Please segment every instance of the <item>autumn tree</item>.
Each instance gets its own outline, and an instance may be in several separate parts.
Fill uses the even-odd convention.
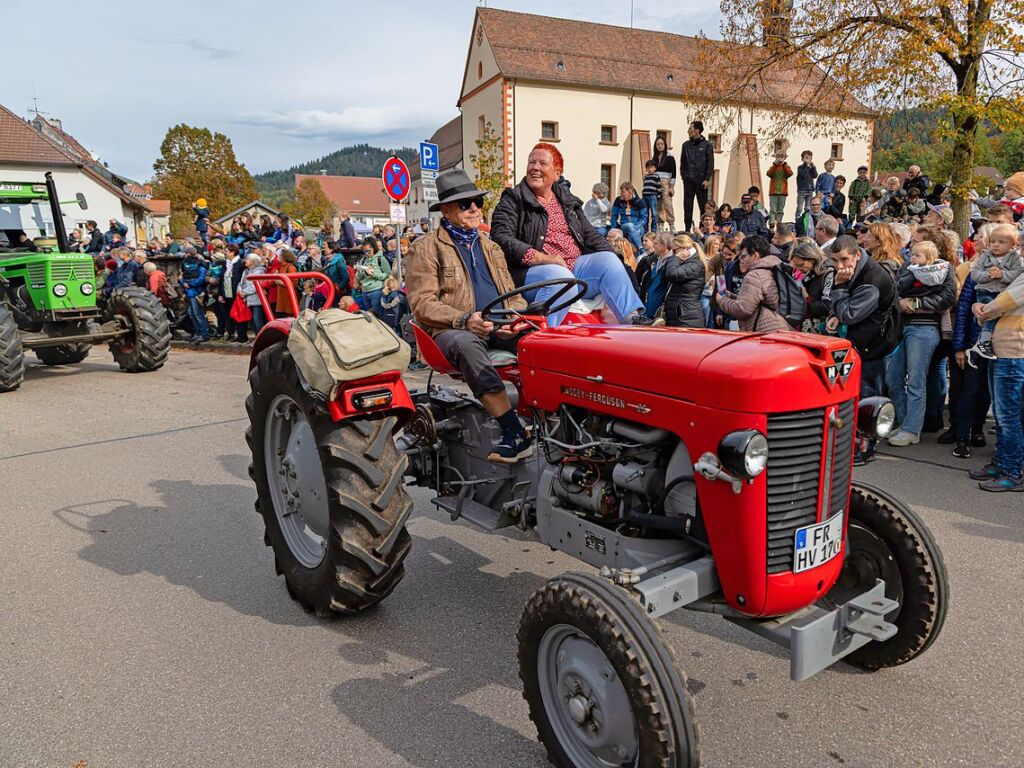
[[[155,175],[152,180],[155,196],[172,201],[171,231],[180,235],[192,232],[194,219],[191,207],[198,198],[205,198],[213,219],[257,199],[255,183],[247,169],[237,160],[230,139],[222,133],[212,133],[209,129],[190,126],[183,123],[169,129],[161,145],[160,156],[154,164]]]
[[[771,83],[784,82],[801,93],[797,108],[778,111],[779,135],[785,135],[785,126],[823,130],[853,97],[883,114],[908,107],[940,110],[942,128],[952,144],[949,161],[956,227],[966,236],[970,210],[968,195],[971,186],[978,130],[983,126],[996,130],[1011,130],[1024,126],[1024,91],[1022,87],[1024,40],[1019,23],[1024,16],[1024,0],[836,0],[794,3],[790,0],[721,0],[723,38],[727,44],[705,40],[708,62],[714,59],[714,82],[731,84],[720,95],[771,92]]]
[[[478,188],[490,193],[485,199],[483,212],[485,220],[489,220],[491,214],[499,199],[500,195],[507,183],[507,179],[504,169],[504,147],[502,137],[496,134],[490,121],[485,124],[482,135],[475,142],[478,152],[470,156],[470,161],[477,177],[476,182]]]
[[[319,183],[313,178],[305,178],[297,185],[294,200],[293,214],[302,221],[305,226],[314,227],[320,226],[323,222],[331,220],[337,212],[337,208],[328,197]]]

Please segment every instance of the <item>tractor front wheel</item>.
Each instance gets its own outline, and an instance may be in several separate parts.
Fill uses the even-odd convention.
[[[0,304],[0,392],[6,392],[16,390],[21,384],[24,377],[24,351],[18,327],[15,318],[8,308]]]
[[[672,653],[640,606],[620,588],[599,577],[578,573],[568,573],[553,579],[531,596],[523,613],[518,634],[520,674],[531,717],[552,763],[561,768],[607,768],[614,765],[642,768],[696,768],[700,763],[700,746],[691,697],[684,674],[677,667]]]
[[[155,371],[164,365],[170,351],[171,333],[166,311],[156,296],[146,289],[137,286],[114,289],[106,303],[105,320],[121,318],[129,328],[128,333],[111,341],[109,347],[113,357],[123,371],[132,373]]]
[[[289,594],[306,610],[322,615],[361,612],[386,598],[404,577],[404,562],[412,543],[405,526],[413,505],[402,483],[408,458],[398,452],[392,435],[397,416],[382,412],[335,423],[322,405],[306,395],[285,342],[279,342],[262,351],[249,375],[251,393],[245,402],[251,426],[245,435],[252,453],[251,475],[257,487],[256,509],[265,523],[264,543],[273,548],[278,575],[283,574]]]
[[[48,366],[59,365],[67,365],[79,363],[87,357],[91,348],[91,344],[68,344],[57,346],[37,348],[33,350],[37,358],[44,364]]]
[[[897,626],[897,633],[887,641],[869,643],[846,657],[846,661],[865,670],[873,671],[906,663],[925,652],[942,631],[947,612],[949,595],[948,577],[941,553],[930,531],[918,515],[906,505],[879,489],[856,482],[851,489],[846,557],[839,578],[825,598],[825,605],[839,605],[867,591],[880,579],[885,580],[885,595],[899,603],[899,608],[884,618]]]

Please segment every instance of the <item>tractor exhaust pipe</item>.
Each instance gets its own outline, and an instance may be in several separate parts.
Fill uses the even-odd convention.
[[[45,172],[45,180],[49,202],[54,223],[55,232],[58,245],[58,251],[61,253],[68,253],[70,248],[58,197],[55,183],[52,176],[52,172]]]

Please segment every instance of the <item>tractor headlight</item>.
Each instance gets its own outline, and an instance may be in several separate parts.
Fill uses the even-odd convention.
[[[891,433],[895,424],[896,416],[894,405],[887,397],[871,397],[861,400],[858,410],[858,430],[872,438],[885,438]]]
[[[92,294],[94,292],[94,288],[93,284],[89,282],[81,283],[80,289],[83,294],[87,296]]]
[[[62,298],[66,296],[68,292],[67,286],[62,283],[58,283],[53,286],[52,290],[54,295],[60,298]]]
[[[768,445],[766,437],[758,431],[750,429],[729,433],[721,439],[718,448],[718,457],[723,467],[733,476],[748,479],[753,479],[762,473],[766,467],[768,456]]]

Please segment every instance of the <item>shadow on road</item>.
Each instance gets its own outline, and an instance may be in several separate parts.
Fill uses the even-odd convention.
[[[257,616],[277,624],[307,626],[315,622],[288,598],[282,581],[274,574],[271,556],[264,547],[262,522],[254,510],[254,491],[248,486],[223,484],[203,485],[187,481],[158,480],[149,484],[161,497],[163,506],[143,506],[126,499],[110,499],[57,509],[53,514],[64,523],[92,537],[79,553],[80,559],[126,577],[147,573],[166,579],[169,583],[189,588],[205,600],[226,605],[244,615]]]
[[[516,655],[516,634],[522,607],[529,595],[546,581],[538,575],[519,572],[505,578],[479,570],[490,561],[448,538],[415,539],[405,581],[379,612],[337,621],[333,627],[347,637],[339,652],[346,667],[366,667],[368,676],[348,680],[335,687],[331,699],[348,720],[413,765],[487,765],[548,766],[530,723],[523,733],[512,724],[523,723],[526,706],[522,698]],[[403,599],[402,588],[414,579],[431,585],[425,600]],[[442,553],[444,563],[430,552]]]

